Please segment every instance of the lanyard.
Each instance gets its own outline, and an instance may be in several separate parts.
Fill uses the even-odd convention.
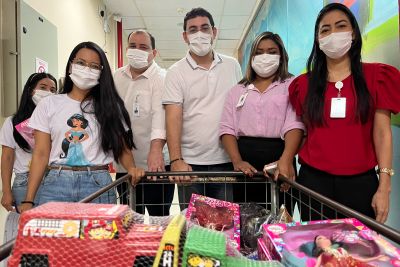
[[[335,83],[335,87],[338,91],[338,96],[336,97],[341,97],[341,91],[343,87],[343,82],[341,81],[339,81]]]

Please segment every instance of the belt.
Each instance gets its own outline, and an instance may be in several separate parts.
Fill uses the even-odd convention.
[[[50,170],[63,170],[82,171],[87,171],[104,170],[108,170],[110,166],[106,165],[102,165],[86,166],[77,166],[59,165],[51,165],[47,167]]]

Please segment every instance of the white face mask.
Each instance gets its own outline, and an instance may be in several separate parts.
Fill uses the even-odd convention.
[[[265,78],[272,76],[277,70],[279,66],[280,60],[280,55],[270,54],[260,54],[262,55],[257,55],[253,57],[251,64],[252,68],[256,72],[258,76]]]
[[[43,98],[44,98],[48,96],[54,95],[55,94],[49,91],[39,89],[35,89],[34,93],[32,97],[32,99],[36,106]]]
[[[196,33],[188,35],[189,43],[189,47],[190,51],[199,56],[203,56],[207,55],[210,51],[212,47],[211,43],[212,37],[212,35],[199,31]]]
[[[132,48],[128,49],[126,55],[128,59],[129,64],[135,69],[142,69],[148,66],[149,64],[148,59],[149,53],[145,51],[138,49],[130,49]]]
[[[88,90],[92,88],[98,84],[99,83],[98,81],[100,77],[101,71],[99,70],[91,69],[87,66],[85,66],[82,70],[81,67],[77,67],[76,64],[71,64],[71,74],[69,75],[74,84],[79,88],[83,90]]]
[[[329,35],[325,37],[319,39],[319,47],[328,57],[333,59],[337,59],[341,57],[347,53],[351,47],[352,43],[352,33],[353,32],[350,31],[346,32],[342,32],[332,33]]]

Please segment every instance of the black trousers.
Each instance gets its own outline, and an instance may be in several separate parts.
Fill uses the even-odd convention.
[[[150,216],[165,216],[169,215],[169,210],[173,199],[175,184],[153,184],[148,183],[144,184],[138,184],[135,189],[136,193],[136,207],[135,211],[144,215],[145,211],[145,206],[148,211]],[[117,185],[117,190],[120,197],[120,204],[128,204],[129,197],[128,188],[129,184],[125,182],[118,186]],[[118,179],[128,173],[117,173],[115,177]],[[170,166],[166,166],[166,170],[169,171],[170,170]]]
[[[299,173],[299,177],[297,178],[297,182],[323,195],[344,205],[372,218],[375,218],[375,214],[373,209],[371,206],[372,199],[377,190],[379,183],[375,168],[361,174],[344,176],[345,175],[333,175],[314,168],[306,164],[302,164]],[[321,204],[313,199],[310,200],[308,196],[304,194],[301,194],[302,203],[301,208],[301,216],[303,221],[314,220],[320,220]],[[334,210],[324,205],[322,208],[323,215],[330,219],[337,218],[335,217],[342,218],[347,217],[339,213],[337,215]],[[307,207],[310,203],[312,210]]]
[[[248,162],[259,171],[262,171],[265,165],[279,160],[284,150],[284,141],[279,138],[269,138],[247,137],[240,137],[238,140],[238,146],[240,154],[243,160]],[[234,202],[238,203],[253,202],[261,204],[266,203],[271,203],[270,189],[270,185],[265,183],[238,183],[233,185]],[[291,212],[290,200],[285,201],[285,197],[288,197],[283,193],[279,193],[279,206],[285,202],[286,202],[286,207],[289,212]],[[296,171],[295,160],[294,162],[294,167]],[[247,178],[248,180],[252,178]]]

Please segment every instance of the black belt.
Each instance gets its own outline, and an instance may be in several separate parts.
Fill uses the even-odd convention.
[[[51,165],[47,167],[50,170],[63,170],[82,171],[87,171],[104,170],[108,170],[110,166],[106,165],[102,165],[86,166],[77,166],[59,165]]]

